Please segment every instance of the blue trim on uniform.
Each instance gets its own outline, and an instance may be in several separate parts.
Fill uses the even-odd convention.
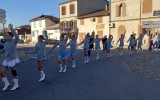
[[[37,57],[37,60],[45,60],[49,58],[46,56],[42,57]]]
[[[58,52],[58,57],[62,59],[64,59],[68,57],[69,55],[70,54],[66,51],[67,52]]]

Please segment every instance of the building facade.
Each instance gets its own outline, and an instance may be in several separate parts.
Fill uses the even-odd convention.
[[[110,24],[110,28],[111,34],[115,35],[114,36],[114,40],[117,41],[121,34],[123,34],[125,31],[126,29],[126,36],[125,40],[127,40],[132,33],[133,32],[137,34],[136,36],[138,37],[141,33],[153,34],[158,31],[159,31],[160,27],[160,10],[159,3],[160,5],[160,0],[111,0],[110,5],[111,3],[111,14],[110,19],[111,17]],[[147,40],[147,36],[146,34],[144,41],[142,42],[146,42]]]
[[[38,36],[40,35],[44,35],[42,34],[43,30],[44,30],[48,27],[59,23],[59,18],[54,17],[49,15],[41,15],[41,16],[34,18],[30,20],[31,24],[31,28],[32,38],[32,42],[37,42],[38,40]],[[54,32],[54,28],[53,31],[51,32]]]
[[[79,42],[81,42],[85,37],[86,33],[90,33],[92,32],[96,33],[93,35],[99,35],[99,38],[101,38],[105,35],[109,35],[109,11],[107,10],[99,10],[101,11],[97,11],[89,14],[83,15],[78,17],[78,22],[77,22],[79,30]]]
[[[93,18],[97,19],[98,17],[102,17],[107,16],[104,14],[99,16],[94,14],[97,13],[103,10],[105,10],[106,6],[106,4],[105,0],[71,0],[66,2],[60,4],[59,8],[60,10],[60,24],[61,34],[66,34],[64,30],[66,28],[70,28],[71,30],[69,31],[73,34],[75,34],[75,29],[78,28],[79,28],[80,33],[79,37],[78,42],[81,41],[86,33],[89,32],[95,31],[97,34],[97,29],[99,30],[99,34],[101,29],[102,31],[105,27],[104,23],[103,25],[97,24],[97,22],[91,20],[91,18]],[[106,17],[101,19],[105,20],[103,21],[107,23],[107,18]],[[85,22],[84,25],[82,25],[81,20],[83,20]]]

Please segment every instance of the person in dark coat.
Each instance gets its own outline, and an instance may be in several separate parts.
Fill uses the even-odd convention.
[[[102,40],[103,47],[103,51],[106,51],[106,48],[104,44],[107,40],[107,37],[106,34]]]

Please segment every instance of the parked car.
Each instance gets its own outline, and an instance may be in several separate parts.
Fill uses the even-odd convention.
[[[52,45],[57,43],[59,41],[54,39],[49,39],[47,43],[47,45]]]
[[[6,40],[4,39],[0,39],[0,50],[4,48],[4,44]]]

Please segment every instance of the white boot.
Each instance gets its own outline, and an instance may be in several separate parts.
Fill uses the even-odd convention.
[[[72,60],[72,67],[75,68],[75,60]]]
[[[67,70],[67,65],[64,65],[64,69],[63,72],[66,72]]]
[[[60,66],[60,68],[59,72],[61,73],[63,70],[62,64],[58,65]]]
[[[96,60],[99,60],[99,55],[97,55],[96,58]]]
[[[5,84],[4,88],[2,89],[3,91],[7,90],[7,89],[10,85],[10,84],[7,78],[2,78],[2,82],[6,83]]]
[[[87,64],[89,61],[89,57],[87,57],[86,60]]]
[[[84,57],[84,63],[87,63],[87,57]]]
[[[18,81],[18,79],[13,79],[14,85],[12,89],[9,90],[13,91],[19,88]]]
[[[45,75],[43,71],[40,71],[40,77],[39,82],[41,82],[41,81],[45,80]]]

